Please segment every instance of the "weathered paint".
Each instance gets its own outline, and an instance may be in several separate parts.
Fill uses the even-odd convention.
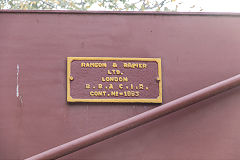
[[[19,97],[19,65],[17,63],[17,79],[16,92],[16,97]]]
[[[163,73],[163,102],[165,103],[214,83],[235,75],[239,73],[240,61],[240,16],[219,15],[205,16],[199,14],[189,15],[161,14],[157,13],[140,15],[136,14],[80,14],[76,12],[68,14],[34,12],[26,13],[0,13],[0,72],[1,76],[0,81],[0,158],[5,159],[23,159],[84,135],[157,106],[153,104],[98,104],[80,103],[71,105],[66,103],[66,57],[94,56],[99,57],[161,57]],[[169,159],[173,160],[198,159],[238,159],[240,155],[239,125],[240,117],[239,107],[240,101],[239,96],[240,90],[237,88],[195,105],[188,109],[173,114],[111,139],[62,158],[63,159],[132,159]],[[20,93],[24,100],[22,107],[18,107],[19,100],[16,96],[16,64],[20,65],[19,84]]]

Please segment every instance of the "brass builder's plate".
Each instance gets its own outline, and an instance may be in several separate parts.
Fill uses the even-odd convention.
[[[114,102],[127,103],[131,102],[138,103],[162,103],[162,89],[161,66],[161,58],[122,58],[100,57],[67,57],[67,102]]]

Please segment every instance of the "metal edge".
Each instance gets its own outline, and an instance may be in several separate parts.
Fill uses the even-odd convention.
[[[0,10],[0,15],[1,13],[18,14],[88,14],[107,15],[144,15],[169,16],[222,16],[239,17],[240,15],[240,13],[226,12],[169,12],[151,11],[89,11],[71,10]]]

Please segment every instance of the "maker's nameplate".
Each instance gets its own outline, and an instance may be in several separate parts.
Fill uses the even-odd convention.
[[[121,58],[99,57],[67,57],[67,101],[70,102],[121,102],[127,103],[131,102],[140,103],[162,103],[162,90],[161,67],[161,58]]]

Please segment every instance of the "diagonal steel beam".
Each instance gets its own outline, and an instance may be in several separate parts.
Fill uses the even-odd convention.
[[[74,140],[56,147],[48,150],[39,154],[38,154],[26,159],[29,160],[37,160],[56,159],[76,151],[89,146],[97,143],[122,133],[151,121],[188,106],[195,103],[199,102],[210,97],[227,90],[240,85],[240,73],[238,75],[205,88],[187,95],[183,97],[179,98],[168,103],[150,110],[130,118],[112,125]]]

